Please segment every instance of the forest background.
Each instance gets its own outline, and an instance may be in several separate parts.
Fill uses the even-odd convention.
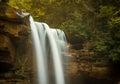
[[[48,24],[51,28],[58,28],[64,31],[66,34],[68,41],[73,47],[74,48],[79,50],[83,49],[91,51],[94,51],[96,56],[104,56],[113,61],[114,62],[119,62],[120,60],[120,15],[120,0],[2,0],[5,2],[9,1],[8,4],[11,5],[11,6],[21,10],[21,11],[28,12],[32,15],[35,20],[35,21],[44,22]]]

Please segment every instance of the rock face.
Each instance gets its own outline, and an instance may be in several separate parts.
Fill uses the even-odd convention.
[[[13,64],[15,53],[14,47],[13,46],[10,40],[7,36],[1,34],[0,37],[1,38],[0,41],[0,64],[9,64],[7,65],[12,64]]]
[[[8,5],[4,3],[0,3],[0,84],[18,84],[16,83],[23,84],[35,84],[33,80],[36,80],[36,76],[35,74],[36,72],[33,52],[32,43],[31,35],[30,34],[29,13],[23,13],[23,12]]]
[[[28,44],[29,34],[30,29],[29,22],[29,13],[24,13],[19,10],[9,6],[10,5],[8,5],[4,3],[0,3],[0,68],[7,68],[5,69],[12,67],[15,61],[15,57],[19,54],[19,56],[21,56],[25,54],[26,54],[28,46],[29,42]]]

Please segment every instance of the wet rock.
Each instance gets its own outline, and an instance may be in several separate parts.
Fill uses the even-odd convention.
[[[25,13],[18,9],[16,9],[10,6],[5,3],[0,2],[0,19],[3,20],[11,21],[21,23],[27,23],[25,21],[28,16],[29,18],[29,13]]]

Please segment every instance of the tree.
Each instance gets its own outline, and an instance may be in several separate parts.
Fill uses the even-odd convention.
[[[95,51],[97,56],[106,56],[110,59],[114,60],[115,61],[120,61],[120,55],[119,57],[120,51],[119,43],[120,33],[119,27],[120,25],[120,9],[119,11],[120,4],[120,0],[76,0],[16,0],[10,0],[9,3],[10,5],[20,9],[24,11],[26,11],[30,13],[36,21],[45,22],[51,26],[49,27],[55,28],[59,28],[65,31],[70,43],[73,44],[79,44],[84,45],[83,47],[87,49],[91,49]],[[87,44],[89,43],[90,45]]]

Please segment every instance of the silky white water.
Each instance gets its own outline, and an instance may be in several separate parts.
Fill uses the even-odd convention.
[[[38,73],[37,71],[38,82],[37,80],[38,84],[48,84],[48,77],[47,79],[48,75],[47,77],[47,72],[46,69],[47,71],[46,66],[47,68],[45,61],[46,63],[46,60],[44,56],[44,53],[42,49],[42,44],[41,46],[42,42],[40,40],[40,35],[38,31],[38,28],[36,26],[34,21],[32,17],[30,17],[30,23],[32,35],[35,52],[36,58],[35,62],[36,61]]]
[[[48,79],[50,79],[49,72],[48,63],[49,65],[48,61],[48,57],[51,56],[54,69],[55,83],[56,84],[65,84],[64,74],[63,63],[62,57],[64,56],[63,53],[64,51],[65,53],[67,48],[66,43],[67,45],[66,40],[64,32],[58,29],[54,29],[50,28],[49,27],[46,23],[34,22],[33,18],[31,16],[30,18],[30,22],[31,30],[33,41],[34,46],[35,50],[35,55],[37,67],[37,70],[38,84],[51,84],[50,80]]]

